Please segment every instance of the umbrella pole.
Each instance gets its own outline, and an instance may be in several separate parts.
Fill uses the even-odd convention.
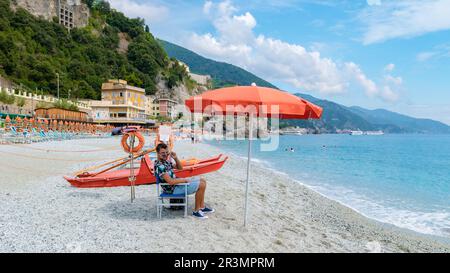
[[[247,168],[246,185],[245,204],[244,226],[244,227],[247,226],[248,219],[249,193],[249,187],[250,167],[251,155],[252,135],[252,117],[253,116],[249,115],[249,126],[248,145],[248,155]]]
[[[131,188],[131,202],[132,204],[135,198],[135,182],[136,178],[134,174],[134,155],[132,150],[133,150],[135,142],[135,137],[133,134],[131,138],[130,153],[130,160],[131,158],[130,167],[130,175],[129,179]]]

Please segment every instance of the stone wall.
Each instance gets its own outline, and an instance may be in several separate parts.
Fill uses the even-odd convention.
[[[42,17],[46,20],[52,21],[53,17],[58,17],[59,14],[58,9],[58,5],[61,4],[61,6],[67,6],[73,13],[73,21],[74,27],[85,27],[88,23],[90,13],[89,9],[86,4],[83,3],[79,0],[15,0],[11,2],[13,3],[13,8],[19,6],[23,8],[32,14],[38,17]]]

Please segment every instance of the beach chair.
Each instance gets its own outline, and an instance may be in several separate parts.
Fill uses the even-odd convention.
[[[13,143],[27,143],[28,132],[24,130],[24,132],[22,133],[18,132],[15,126],[11,126],[10,128],[11,136],[10,134],[11,138],[9,139],[11,139]]]
[[[39,135],[44,141],[47,141],[51,139],[45,132],[44,130],[40,130]]]
[[[169,204],[164,203],[164,200],[169,200],[170,207],[171,206],[179,206],[184,207],[184,217],[188,216],[187,215],[188,203],[188,198],[187,189],[188,183],[181,183],[176,185],[179,186],[184,186],[185,190],[185,194],[170,194],[164,193],[161,189],[160,185],[170,185],[167,183],[162,183],[162,182],[158,176],[156,176],[157,196],[157,201],[156,206],[157,210],[157,216],[160,220],[162,217],[162,209]],[[185,202],[181,203],[170,203],[171,198],[172,199],[181,199]]]
[[[34,128],[32,128],[31,131],[31,141],[34,142],[41,142],[45,140],[39,132]]]
[[[57,131],[49,130],[47,133],[47,134],[51,139],[52,140],[60,140],[60,138],[56,132]]]

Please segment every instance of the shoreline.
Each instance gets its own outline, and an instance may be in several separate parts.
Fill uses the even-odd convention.
[[[369,219],[388,226],[392,226],[406,231],[416,233],[421,235],[440,239],[449,245],[450,241],[450,229],[441,223],[441,228],[425,226],[418,223],[414,227],[415,221],[404,221],[400,220],[392,222],[388,221],[396,218],[387,216],[388,220],[382,217],[386,215],[397,215],[397,213],[409,214],[410,216],[425,217],[431,221],[433,215],[428,214],[439,214],[440,212],[429,213],[425,212],[409,210],[403,210],[400,208],[390,207],[386,207],[364,195],[356,193],[352,189],[341,186],[338,189],[330,185],[335,181],[330,179],[324,183],[315,183],[313,179],[307,179],[300,174],[296,177],[292,177],[293,173],[289,173],[285,170],[280,170],[270,163],[267,157],[261,158],[257,158],[253,156],[251,160],[252,165],[257,165],[285,178],[294,181],[301,186],[306,188],[316,193],[325,198],[338,203],[343,206],[351,209],[357,213]],[[226,151],[243,160],[247,161],[247,157],[230,148],[228,145]],[[203,144],[211,146],[218,149],[222,149],[219,145],[212,141],[205,141]],[[351,197],[341,198],[340,194],[345,191],[346,193],[350,192]],[[370,215],[372,209],[376,209],[379,217]],[[353,199],[359,201],[354,207],[352,204]],[[368,213],[367,215],[364,211]]]
[[[257,165],[257,168],[261,168],[273,173],[276,175],[280,175],[292,182],[303,188],[304,190],[308,190],[318,195],[329,202],[333,202],[345,209],[351,210],[353,213],[365,219],[369,222],[373,222],[373,224],[378,225],[382,228],[391,230],[395,232],[402,232],[412,236],[416,236],[438,241],[439,242],[448,245],[450,248],[450,237],[446,237],[441,235],[431,234],[417,231],[407,228],[398,226],[394,224],[377,219],[364,214],[364,213],[340,201],[326,195],[314,189],[310,186],[306,184],[302,181],[291,177],[287,173],[273,169],[267,165],[267,161],[260,159],[252,158],[252,168]],[[244,156],[236,154],[235,152],[225,151],[221,149],[215,145],[203,142],[201,144],[220,150],[220,151],[229,153],[243,161],[247,162],[247,160]]]
[[[119,145],[120,138],[99,140],[74,140],[33,144],[27,146],[42,149],[49,148],[67,150],[99,149],[98,153],[49,153],[44,151],[29,149],[30,158],[0,158],[0,166],[3,175],[0,181],[0,204],[8,213],[0,215],[0,252],[247,252],[450,252],[450,243],[438,237],[419,233],[383,223],[367,217],[348,207],[330,199],[290,178],[283,177],[256,164],[252,164],[252,173],[249,224],[247,228],[242,227],[245,183],[245,167],[243,160],[233,155],[221,170],[204,176],[208,182],[206,202],[217,210],[208,220],[201,221],[192,217],[182,218],[182,212],[165,210],[161,221],[156,218],[154,184],[136,187],[137,200],[131,204],[129,200],[129,188],[80,189],[72,187],[62,178],[62,174],[68,174],[96,163],[99,158],[115,158],[123,155]],[[188,141],[176,141],[175,150],[181,158],[205,158],[225,152],[218,148],[204,143],[192,144]],[[7,167],[1,167],[3,163],[46,172],[32,176],[28,173],[13,169],[6,173]],[[19,148],[12,146],[0,146],[0,151],[17,152]],[[33,157],[47,158],[51,156],[68,161],[44,161]],[[116,145],[114,149],[104,149]],[[190,205],[194,202],[191,196]],[[53,175],[48,174],[55,170]]]

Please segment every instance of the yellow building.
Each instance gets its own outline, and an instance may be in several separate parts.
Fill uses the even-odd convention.
[[[152,117],[158,117],[160,114],[160,108],[159,101],[153,96],[146,96],[147,100],[145,110],[146,115],[151,118]]]
[[[102,101],[90,101],[90,105],[92,109],[94,121],[100,123],[133,124],[143,124],[147,123],[148,117],[146,113],[147,100],[144,89],[128,85],[126,81],[122,80],[110,80],[107,82],[102,84]]]

